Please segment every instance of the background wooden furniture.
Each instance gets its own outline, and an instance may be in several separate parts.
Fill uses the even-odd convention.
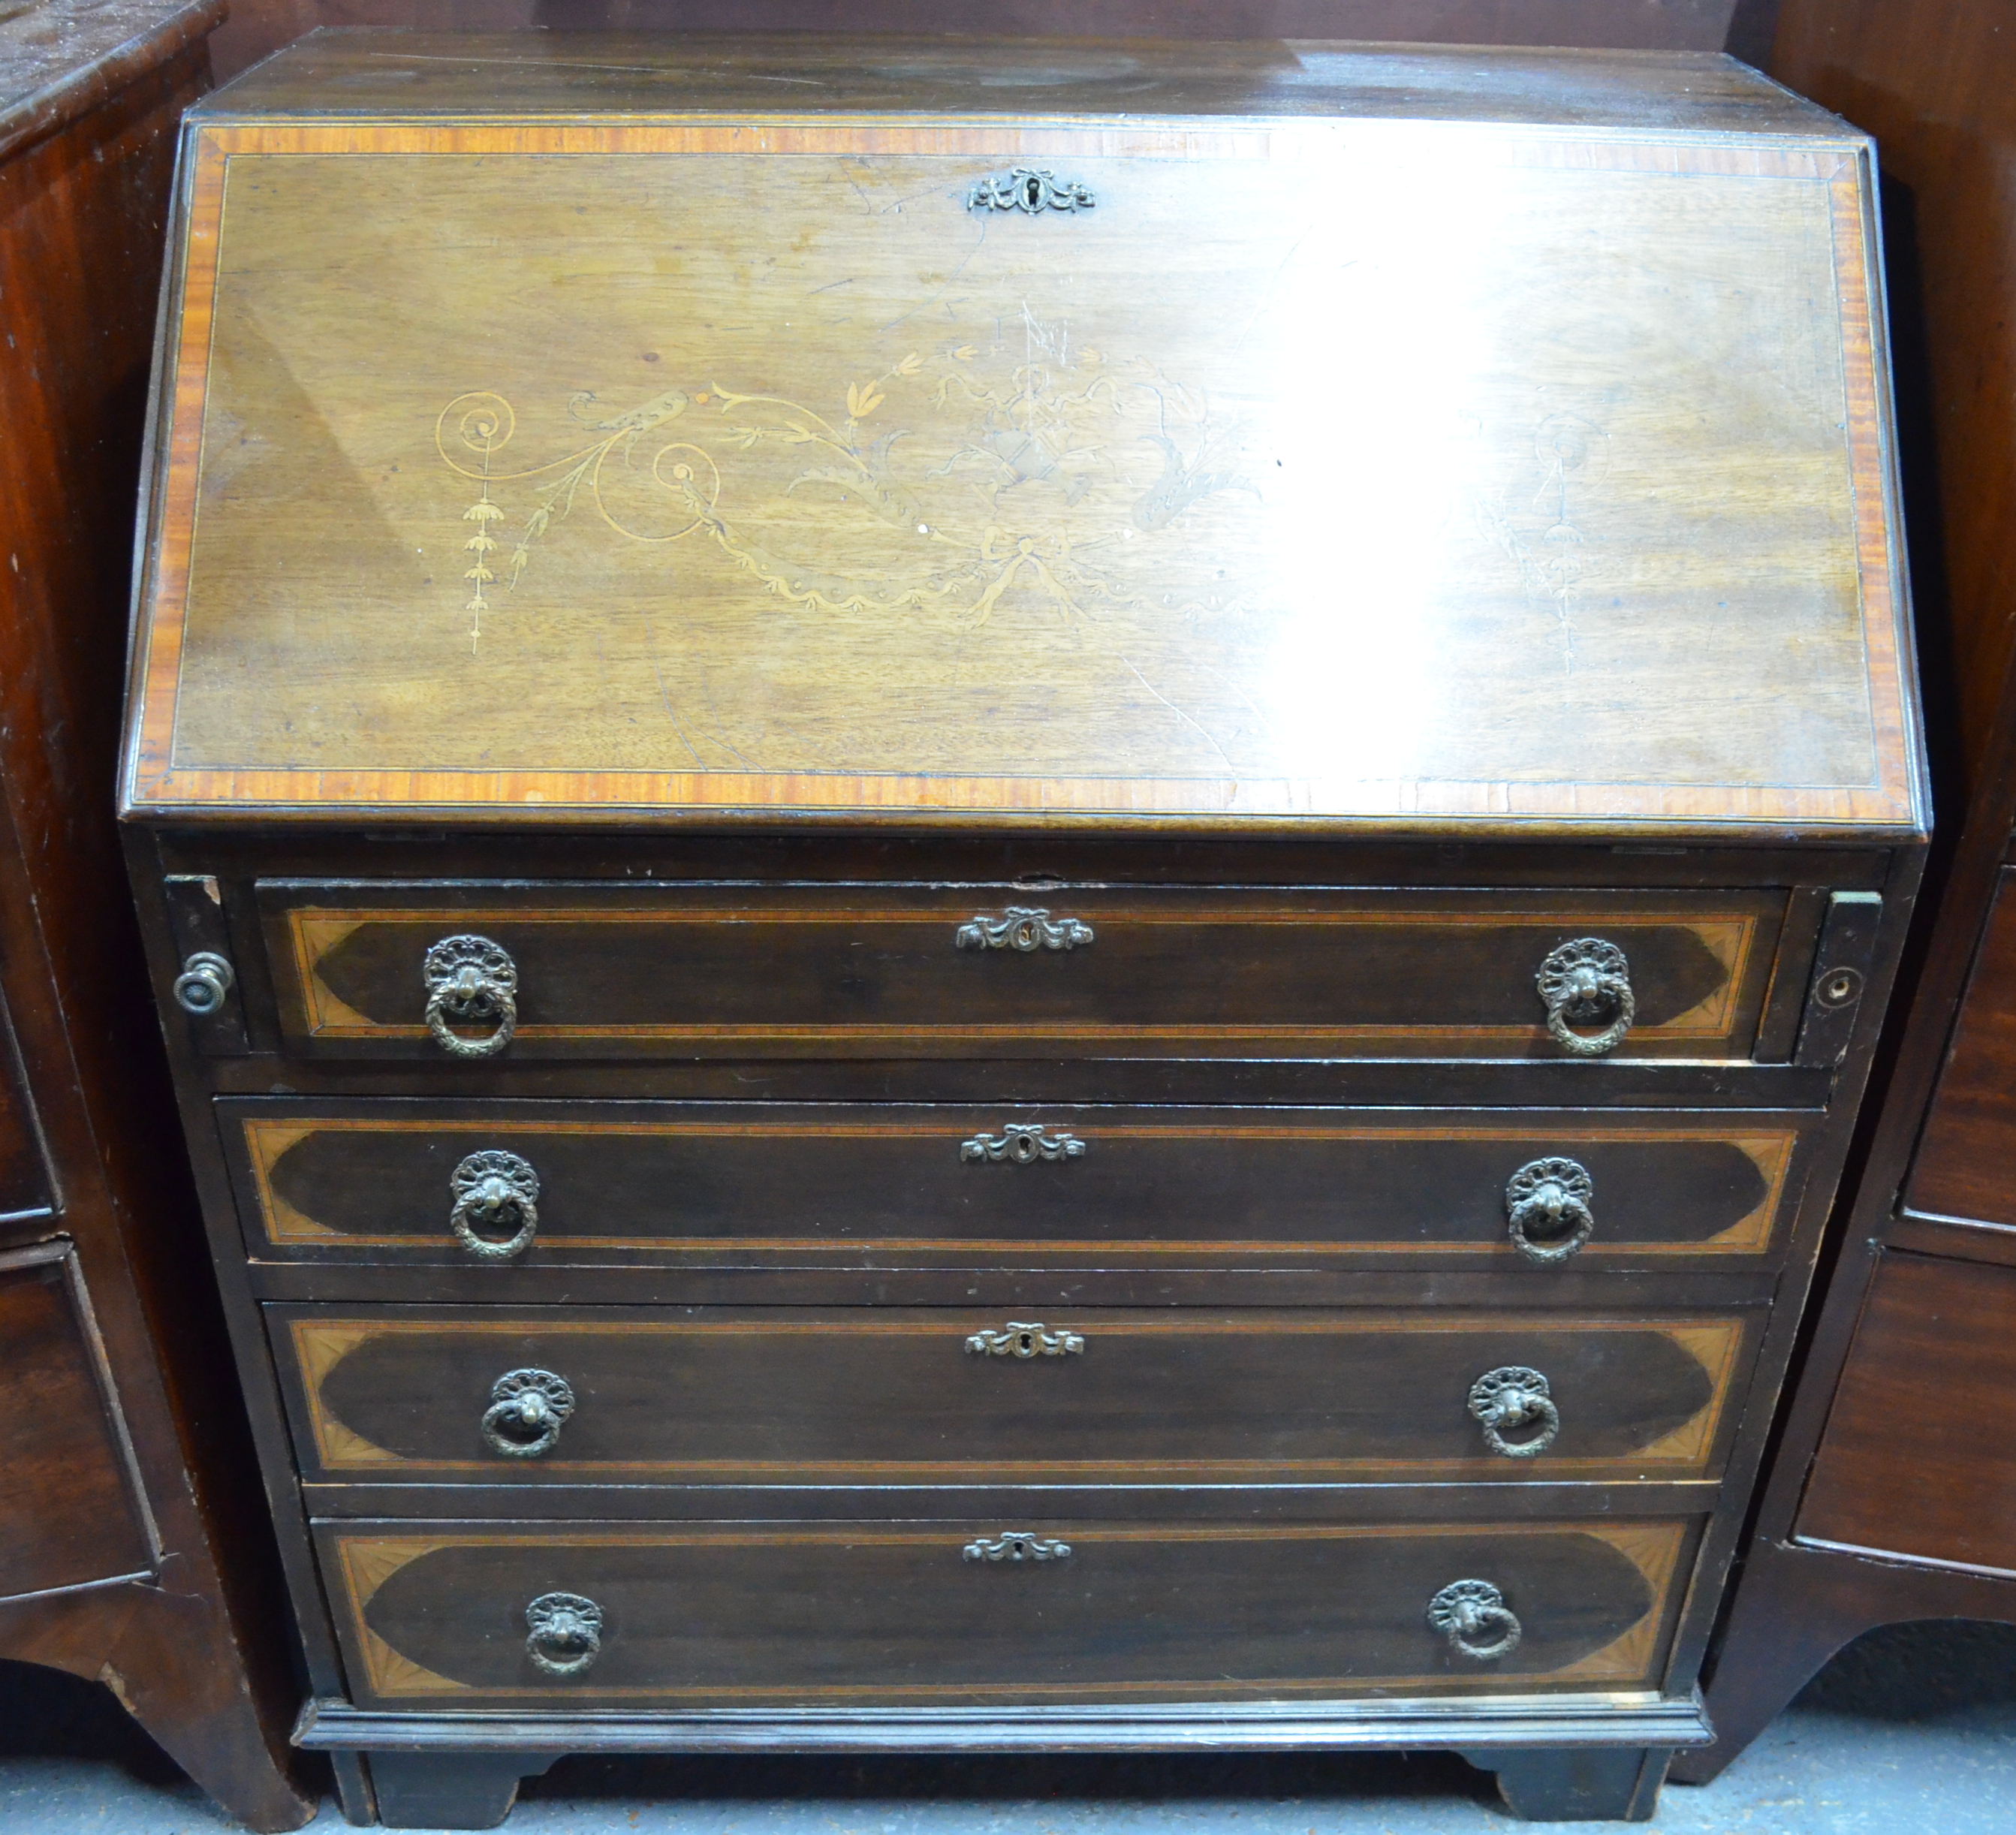
[[[1870,1153],[1709,1676],[1708,1700],[1718,1743],[1677,1761],[1676,1777],[1705,1780],[1730,1762],[1832,1653],[1867,1628],[1889,1621],[1945,1617],[2016,1621],[2016,1476],[2003,1423],[2016,1380],[2016,900],[2010,887],[2016,804],[2016,227],[2006,176],[2016,152],[2016,32],[2000,0],[1786,0],[1772,71],[1877,136],[1886,182],[1901,366],[1910,379],[1906,476],[1934,729],[1949,731],[1942,820],[1959,831],[1919,940],[1922,962]]]
[[[788,31],[1040,35],[1076,38],[1296,38],[1701,52],[1725,50],[1756,64],[1769,48],[1780,0],[236,0],[212,42],[218,80],[225,81],[293,40],[316,29],[384,27],[461,32],[524,30],[750,32]]]
[[[1453,1745],[1489,1766],[1528,1814],[1649,1815],[1669,1751],[1703,1736],[1691,1685],[1842,1155],[1922,854],[1922,781],[1891,489],[1866,142],[1726,59],[1237,45],[522,38],[308,40],[189,118],[125,779],[131,859],[225,1301],[316,1691],[300,1737],[337,1755],[348,1808],[408,1826],[494,1822],[525,1773],[563,1751]],[[1351,1370],[1417,1370],[1417,1401]]]
[[[0,1654],[103,1681],[189,1774],[255,1830],[293,1829],[311,1814],[285,1743],[291,1700],[283,1603],[254,1499],[240,1413],[218,1367],[216,1308],[200,1266],[201,1243],[145,986],[112,818],[118,682],[129,592],[125,540],[139,456],[148,362],[179,112],[208,87],[205,37],[223,15],[221,3],[67,5],[56,0],[0,23],[0,258],[6,341],[0,355],[0,483],[7,552],[0,567]]]

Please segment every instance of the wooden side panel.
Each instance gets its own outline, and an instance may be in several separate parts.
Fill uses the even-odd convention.
[[[479,1153],[514,1154],[538,1178],[536,1231],[517,1265],[532,1267],[675,1257],[697,1262],[782,1258],[842,1264],[893,1257],[946,1257],[997,1268],[1064,1256],[1115,1261],[1462,1254],[1512,1263],[1507,1186],[1521,1166],[1569,1157],[1589,1174],[1593,1232],[1579,1261],[1757,1258],[1773,1252],[1802,1181],[1798,1150],[1810,1117],[1642,1116],[1596,1123],[1571,1111],[1506,1118],[1467,1111],[1419,1112],[1401,1126],[1377,1112],[1033,1107],[594,1105],[561,1119],[539,1104],[432,1103],[421,1114],[328,1113],[282,1101],[231,1100],[219,1109],[249,1242],[261,1258],[465,1265],[473,1258],[452,1232],[455,1168]],[[1009,1157],[1010,1130],[1035,1129],[1025,1162]]]
[[[2016,1227],[2016,873],[2004,871],[1996,890],[1945,1066],[1940,1075],[1906,1189],[1906,1204],[1912,1211]]]
[[[74,1253],[31,1250],[0,1258],[0,1600],[151,1573],[156,1559],[135,1493],[131,1459],[117,1425],[116,1403],[103,1383],[99,1353],[77,1299]]]
[[[432,1526],[324,1527],[320,1542],[358,1703],[459,1708],[495,1701],[770,1707],[940,1702],[967,1704],[1269,1698],[1656,1686],[1669,1609],[1684,1583],[1695,1524],[1685,1520],[1624,1524],[1390,1527],[1009,1523],[635,1534],[529,1528],[485,1535]],[[1482,1662],[1460,1655],[1427,1622],[1427,1603],[1442,1587],[1465,1578],[1488,1581],[1518,1617],[1525,1635],[1506,1657]],[[543,1675],[527,1653],[527,1605],[563,1591],[592,1603],[601,1615],[600,1653],[572,1678]],[[1018,1532],[1069,1551],[1040,1561],[967,1557],[966,1548]]]
[[[1798,1538],[2016,1575],[2016,1455],[2005,1426],[2011,1394],[2016,1392],[2016,1269],[1900,1255],[1887,1257],[1877,1272],[1813,1467],[1797,1524]]]
[[[687,1310],[634,1320],[604,1311],[363,1315],[324,1308],[268,1308],[269,1329],[291,1392],[299,1458],[310,1480],[507,1483],[1327,1482],[1384,1470],[1488,1479],[1710,1476],[1759,1322],[1735,1317],[1561,1319],[1512,1314],[1045,1311],[1043,1316],[909,1308],[827,1313]],[[1546,1387],[1559,1432],[1529,1457],[1492,1452],[1470,1405],[1474,1383],[1507,1367],[1535,1371]],[[551,1444],[498,1412],[524,1369],[559,1378],[563,1416]],[[1504,1428],[1507,1442],[1535,1444],[1543,1430],[1538,1411]]]

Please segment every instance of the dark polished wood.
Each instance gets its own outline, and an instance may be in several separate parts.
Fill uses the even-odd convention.
[[[230,78],[301,35],[322,28],[396,27],[431,31],[823,31],[1024,34],[1112,40],[1150,33],[1165,38],[1251,39],[1328,38],[1418,43],[1709,52],[1725,49],[1755,63],[1767,45],[1777,0],[1165,0],[1149,9],[1128,0],[241,0],[214,41],[219,80]],[[1040,90],[1040,70],[1024,79]]]
[[[74,1247],[59,1240],[0,1256],[0,1467],[8,1477],[0,1501],[0,1582],[9,1598],[153,1578],[160,1553],[81,1280]],[[51,1535],[52,1524],[64,1524],[67,1534]]]
[[[2016,1381],[2016,1272],[1894,1254],[1885,1258],[1871,1283],[1796,1526],[1802,1542],[1832,1542],[1977,1570],[2000,1570],[2016,1578],[2016,1458],[1996,1425]]]
[[[470,1267],[477,1258],[452,1233],[455,1169],[473,1154],[510,1153],[538,1179],[536,1231],[513,1267],[627,1264],[853,1263],[954,1256],[990,1268],[1079,1258],[1165,1265],[1204,1257],[1331,1265],[1339,1259],[1424,1255],[1520,1265],[1509,1230],[1507,1185],[1522,1166],[1565,1156],[1589,1174],[1593,1233],[1565,1272],[1626,1259],[1660,1268],[1741,1266],[1780,1250],[1814,1119],[1809,1113],[1636,1114],[1594,1124],[1581,1112],[1409,1111],[1402,1122],[1388,1110],[1090,1107],[1068,1103],[968,1107],[823,1104],[570,1105],[434,1103],[392,1115],[370,1105],[228,1098],[217,1109],[250,1253],[262,1259]],[[1037,1130],[1026,1160],[1009,1157],[1010,1128]]]
[[[2008,1174],[2016,1159],[2016,874],[2006,869],[1999,878],[1986,923],[1903,1196],[1905,1211],[2016,1227],[2016,1191]]]
[[[1705,1781],[1730,1762],[1830,1656],[1864,1630],[1893,1620],[1965,1616],[2016,1622],[2016,1579],[2006,1571],[2010,1501],[1991,1407],[2011,1327],[2007,1085],[2012,1074],[2011,910],[2002,893],[2016,799],[2016,683],[2010,675],[2016,600],[2008,531],[2016,515],[2016,434],[2003,408],[2016,372],[2016,234],[1993,177],[2016,154],[2016,45],[1998,0],[1787,0],[1769,67],[1774,74],[1877,135],[1882,149],[1888,220],[1917,594],[1930,690],[1949,737],[1940,801],[1955,837],[1923,901],[1914,987],[1895,1043],[1881,1110],[1802,1373],[1785,1410],[1769,1482],[1708,1669],[1706,1702],[1719,1740],[1676,1760],[1677,1779]]]
[[[466,1826],[502,1815],[521,1761],[557,1750],[1423,1744],[1506,1754],[1510,1801],[1559,1815],[1640,1814],[1700,1723],[1691,1689],[1841,1166],[1921,867],[1924,777],[1899,572],[1867,142],[1730,61],[1312,45],[546,37],[308,42],[192,120],[165,340],[129,725],[129,853],[232,1334],[304,1636],[310,1747],[390,1759],[380,1814]],[[1471,1387],[1514,1368],[1546,1381],[1564,1439],[1528,1462],[1488,1450]],[[986,175],[1040,158],[1074,208],[1024,221]],[[1379,370],[1336,357],[1340,310],[1377,332]],[[1465,1636],[1503,1647],[1463,1655],[1430,1610],[1459,1581]],[[544,1430],[530,1392],[566,1416],[538,1455],[484,1438]],[[509,282],[466,225],[510,221]],[[1370,160],[1341,213],[1327,161]]]
[[[1740,1316],[1640,1322],[1448,1315],[1429,1328],[1418,1314],[1046,1311],[1042,1321],[1006,1321],[994,1311],[689,1311],[645,1320],[551,1308],[539,1314],[365,1315],[319,1308],[268,1309],[305,1478],[549,1485],[587,1483],[1311,1482],[1399,1469],[1474,1478],[1711,1477],[1723,1443],[1731,1388],[1744,1379],[1755,1333]],[[1545,1378],[1555,1420],[1540,1451],[1515,1457],[1492,1451],[1468,1401],[1477,1380],[1510,1366]],[[547,1445],[542,1433],[496,1425],[499,1380],[527,1369],[560,1378],[566,1414]],[[1499,1437],[1514,1446],[1540,1441],[1544,1422],[1533,1409]]]
[[[1738,1058],[1751,1056],[1784,915],[1784,897],[1626,893],[1566,900],[1522,894],[1245,895],[1063,887],[1035,895],[1012,884],[947,890],[889,884],[814,895],[759,887],[709,894],[448,887],[378,889],[263,885],[258,889],[288,1049],[319,1055],[434,1057],[424,1020],[427,952],[447,937],[477,933],[509,955],[517,974],[516,1056],[1067,1055],[1096,1051],[1174,1056],[1569,1056],[1549,1034],[1535,979],[1552,951],[1595,934],[1624,952],[1636,1005],[1630,1056]],[[1017,909],[1042,912],[1031,924],[1079,925],[1085,941],[1034,949],[956,946],[967,926]]]
[[[224,8],[129,0],[95,6],[49,0],[0,22],[0,271],[6,275],[5,351],[0,351],[0,499],[6,502],[7,562],[0,570],[0,1235],[11,1245],[0,1260],[0,1654],[103,1682],[178,1763],[240,1821],[263,1831],[297,1827],[312,1808],[286,1736],[294,1704],[287,1621],[239,1405],[214,1351],[220,1328],[172,1114],[112,819],[119,681],[130,592],[126,553],[178,117],[209,85],[205,40]]]
[[[517,1698],[675,1706],[754,1706],[782,1688],[806,1706],[1193,1700],[1645,1686],[1657,1672],[1697,1524],[1683,1520],[1613,1525],[1252,1525],[1042,1521],[1014,1516],[995,1522],[601,1531],[591,1524],[468,1534],[452,1525],[344,1525],[321,1531],[360,1703],[482,1708]],[[1429,1604],[1445,1586],[1466,1578],[1494,1586],[1524,1633],[1503,1655],[1470,1656],[1428,1621]],[[599,1649],[573,1675],[541,1671],[526,1608],[553,1593],[587,1599],[599,1610]],[[1486,1650],[1505,1632],[1496,1624],[1475,1635]]]

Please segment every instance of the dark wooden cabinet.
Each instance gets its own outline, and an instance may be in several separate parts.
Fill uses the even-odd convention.
[[[8,532],[0,575],[0,1656],[103,1681],[169,1754],[239,1820],[261,1831],[295,1828],[312,1813],[286,1738],[294,1701],[286,1612],[239,1409],[218,1358],[217,1306],[200,1265],[203,1241],[149,1002],[114,822],[118,687],[131,592],[126,552],[179,114],[209,87],[206,40],[223,7],[130,0],[98,5],[46,0],[0,20],[0,259],[6,335],[0,354],[0,491]]]
[[[2016,1380],[2016,1214],[2008,1174],[2016,1142],[2016,901],[2008,887],[2016,873],[2016,684],[2010,675],[2016,598],[2009,534],[2016,511],[2016,437],[2005,407],[2016,369],[2016,238],[1993,176],[2016,145],[2016,46],[1996,0],[1928,0],[1902,9],[1868,0],[1787,0],[1772,64],[1775,74],[1878,135],[1890,185],[1887,207],[1903,258],[1894,268],[1901,372],[1911,380],[1905,450],[1930,696],[1942,739],[1951,842],[1928,883],[1908,1003],[1885,1075],[1881,1108],[1806,1360],[1784,1413],[1779,1448],[1708,1671],[1706,1700],[1719,1740],[1676,1761],[1676,1778],[1705,1780],[1732,1761],[1829,1657],[1865,1630],[1889,1621],[1948,1617],[2016,1620],[2016,1490],[1997,1421]]]
[[[192,115],[162,365],[124,780],[131,860],[234,1344],[301,1624],[313,1693],[297,1736],[335,1755],[349,1812],[403,1826],[486,1826],[560,1751],[1442,1745],[1474,1755],[1527,1815],[1648,1817],[1670,1753],[1706,1738],[1693,1686],[1838,1178],[1921,864],[1926,810],[1892,491],[1867,143],[1728,60],[1248,44],[917,44],[776,37],[707,41],[520,41],[310,38]],[[1027,79],[1009,116],[973,105],[1006,76]]]

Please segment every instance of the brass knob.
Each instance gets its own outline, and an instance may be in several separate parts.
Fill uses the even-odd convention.
[[[1499,1589],[1487,1581],[1466,1578],[1453,1583],[1436,1592],[1426,1610],[1428,1625],[1445,1636],[1458,1653],[1477,1661],[1489,1661],[1508,1655],[1518,1644],[1523,1634],[1520,1621],[1505,1603]]]
[[[517,968],[508,952],[487,937],[467,934],[445,938],[428,948],[422,967],[427,993],[426,1023],[436,1042],[452,1056],[468,1059],[496,1056],[509,1044],[516,1030]],[[471,1026],[488,1025],[491,1031],[476,1038],[466,1037],[451,1030],[450,1022]]]
[[[1505,1366],[1489,1372],[1474,1382],[1468,1395],[1468,1411],[1481,1425],[1485,1443],[1494,1453],[1515,1459],[1535,1457],[1552,1445],[1561,1426],[1558,1409],[1552,1400],[1548,1378],[1535,1370],[1520,1366]],[[1539,1429],[1532,1437],[1508,1441],[1503,1436],[1508,1431],[1535,1426]]]
[[[484,1150],[467,1156],[458,1164],[450,1178],[455,1200],[449,1225],[455,1236],[472,1254],[487,1260],[508,1260],[522,1254],[535,1240],[541,1182],[531,1165],[519,1156],[503,1150]],[[507,1229],[513,1232],[506,1236],[498,1233]]]
[[[1586,937],[1561,945],[1547,955],[1536,976],[1536,985],[1546,1009],[1549,1032],[1559,1045],[1574,1055],[1591,1056],[1605,1055],[1622,1042],[1635,1020],[1635,1000],[1626,958],[1619,947],[1601,938]],[[1600,1025],[1603,1029],[1593,1034],[1575,1031],[1574,1027]]]
[[[214,952],[200,952],[189,955],[173,984],[173,995],[178,1004],[191,1015],[206,1016],[220,1011],[235,981],[234,970],[228,959]]]
[[[1593,1235],[1593,1179],[1586,1169],[1571,1159],[1552,1157],[1528,1163],[1511,1175],[1505,1191],[1510,1239],[1520,1254],[1540,1265],[1558,1264],[1573,1256]]]
[[[563,1426],[574,1410],[575,1401],[571,1386],[561,1376],[540,1369],[519,1369],[499,1377],[492,1387],[491,1404],[481,1419],[481,1427],[484,1441],[495,1451],[510,1457],[537,1458],[548,1452],[557,1442]]]
[[[555,1592],[534,1599],[525,1608],[527,1653],[535,1666],[548,1675],[563,1678],[578,1675],[591,1666],[600,1652],[603,1615],[601,1608],[587,1597]]]

